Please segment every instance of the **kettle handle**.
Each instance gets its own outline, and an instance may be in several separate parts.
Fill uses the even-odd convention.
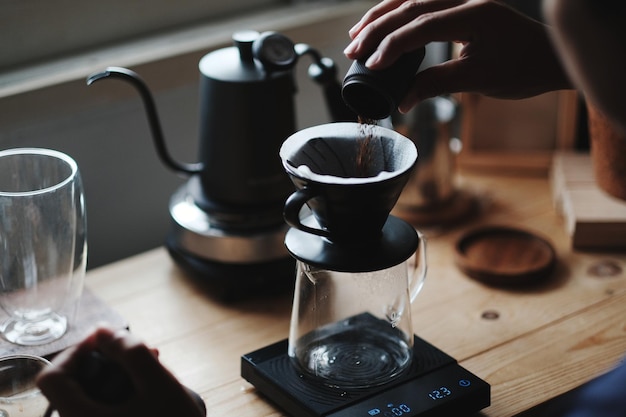
[[[331,118],[336,122],[356,122],[359,116],[351,110],[345,103],[342,98],[341,91],[342,86],[337,78],[337,66],[331,58],[327,57],[322,57],[318,51],[306,44],[299,43],[294,46],[295,50],[298,56],[310,55],[313,61],[308,68],[308,74],[310,78],[323,88],[323,93],[326,104],[330,112]]]
[[[170,155],[167,149],[153,98],[147,86],[137,73],[128,69],[120,67],[108,67],[103,71],[91,74],[86,79],[87,85],[108,77],[119,78],[132,84],[139,92],[144,104],[157,153],[163,163],[174,171],[185,174],[190,175],[196,174],[202,171],[205,166],[201,163],[186,164],[175,161]]]

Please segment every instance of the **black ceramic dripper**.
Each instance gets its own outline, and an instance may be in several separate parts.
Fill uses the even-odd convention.
[[[417,159],[417,151],[413,142],[392,130],[378,126],[353,123],[334,123],[301,130],[288,138],[281,147],[280,155],[285,169],[296,188],[285,204],[284,215],[286,222],[293,228],[287,233],[286,246],[293,256],[308,263],[323,265],[335,270],[378,269],[404,261],[416,250],[417,240],[415,230],[404,222],[389,215],[410,175]],[[312,211],[312,216],[303,216],[302,209],[306,205]]]

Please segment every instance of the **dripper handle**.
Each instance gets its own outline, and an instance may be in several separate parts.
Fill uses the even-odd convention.
[[[426,257],[427,245],[427,240],[424,234],[416,230],[418,236],[419,242],[417,250],[415,253],[415,262],[409,283],[409,288],[410,302],[413,302],[423,287],[427,272],[427,261]]]
[[[330,237],[330,233],[326,230],[323,229],[310,227],[303,224],[300,219],[300,212],[302,208],[308,201],[317,196],[317,193],[309,187],[304,187],[304,188],[297,190],[290,195],[285,204],[283,214],[285,221],[291,226],[302,231],[312,234],[324,237]]]

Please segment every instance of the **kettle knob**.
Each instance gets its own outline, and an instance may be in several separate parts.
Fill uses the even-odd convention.
[[[240,54],[241,62],[245,65],[254,65],[254,57],[252,49],[252,46],[255,40],[259,38],[260,34],[259,32],[251,30],[245,30],[243,31],[235,32],[232,37],[234,44],[237,48]]]
[[[298,59],[294,44],[288,37],[276,32],[265,32],[258,37],[254,42],[252,46],[252,51],[255,58],[261,62],[266,71],[284,71],[293,68]]]

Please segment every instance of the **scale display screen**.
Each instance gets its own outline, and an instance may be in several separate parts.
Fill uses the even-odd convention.
[[[480,399],[486,383],[455,363],[439,370],[420,378],[411,379],[397,386],[384,391],[347,408],[327,415],[330,417],[403,417],[418,416],[434,410],[440,409],[441,415],[452,415],[453,411],[459,408],[466,398]]]

